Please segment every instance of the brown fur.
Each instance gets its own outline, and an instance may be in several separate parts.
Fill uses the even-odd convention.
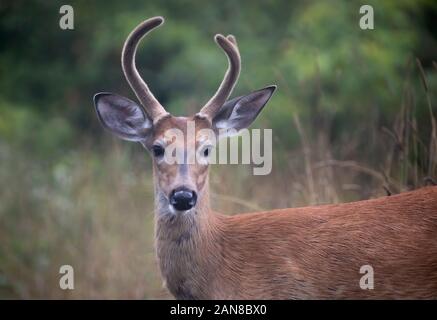
[[[200,164],[190,164],[184,178],[180,175],[181,165],[157,164],[154,160],[155,186],[157,197],[156,230],[156,247],[160,268],[167,287],[177,299],[246,299],[361,298],[437,298],[437,187],[429,187],[388,197],[351,203],[278,210],[228,216],[211,211],[209,202],[208,181],[208,167]],[[160,207],[160,194],[167,194],[175,187],[182,184],[189,185],[200,195],[194,213],[170,215],[165,207]],[[192,118],[177,118],[170,116],[163,119],[156,125],[151,143],[163,139],[165,131],[171,128],[177,128],[186,133],[186,120],[196,120],[196,131],[210,126],[207,120]],[[371,265],[374,270],[374,290],[364,290],[360,288],[360,268],[364,265]],[[180,145],[185,151],[186,145]]]
[[[369,298],[437,298],[437,187],[428,187],[419,190],[389,197],[344,204],[279,210],[231,216],[227,216],[211,212],[205,197],[194,217],[179,217],[170,223],[167,219],[157,219],[156,240],[157,252],[162,272],[169,289],[178,299],[236,299]],[[374,290],[362,290],[358,282],[363,275],[359,273],[360,267],[368,264],[374,268],[375,284]]]
[[[172,215],[158,205],[156,219],[156,245],[160,268],[167,287],[177,299],[290,299],[313,298],[437,298],[437,187],[428,187],[415,191],[377,199],[343,204],[278,210],[230,216],[212,212],[210,208],[207,182],[208,166],[197,164],[190,164],[184,179],[180,173],[181,165],[155,164],[154,168],[157,197],[161,194],[168,194],[172,188],[182,184],[189,185],[200,194],[194,213]],[[163,140],[164,132],[170,128],[177,128],[186,133],[186,120],[196,120],[196,130],[209,127],[207,120],[190,118],[175,118],[170,116],[157,123],[152,140]],[[359,287],[360,269],[362,265],[370,265],[374,268],[375,290],[364,290]],[[185,144],[177,147],[186,149]]]

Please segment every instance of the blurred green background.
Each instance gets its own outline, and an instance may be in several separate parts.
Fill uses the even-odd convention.
[[[139,145],[120,141],[103,131],[93,110],[92,97],[98,91],[111,91],[133,98],[120,67],[121,47],[128,33],[142,20],[157,15],[165,16],[167,23],[143,42],[136,57],[139,70],[163,105],[177,116],[195,113],[217,89],[226,68],[226,58],[213,41],[214,33],[233,34],[238,38],[243,63],[242,75],[233,95],[243,94],[270,84],[277,84],[279,89],[252,128],[273,128],[273,172],[266,176],[252,176],[250,165],[214,166],[211,173],[212,202],[215,209],[228,213],[366,199],[420,187],[437,178],[436,98],[437,92],[437,3],[433,1],[364,1],[375,9],[375,30],[360,30],[359,25],[361,1],[205,1],[183,0],[151,1],[43,1],[3,0],[0,4],[0,298],[170,298],[162,287],[153,247],[153,191],[150,160]],[[59,266],[71,264],[75,271],[75,290],[65,292],[59,288]],[[59,8],[64,3],[74,7],[75,30],[61,30]]]

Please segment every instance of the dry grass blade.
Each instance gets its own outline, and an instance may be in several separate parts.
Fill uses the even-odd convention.
[[[352,169],[369,175],[379,181],[383,184],[387,183],[395,187],[396,183],[390,178],[385,176],[381,173],[373,169],[369,168],[354,161],[342,161],[331,159],[330,160],[322,161],[314,165],[313,169],[319,169],[328,166],[333,166]]]
[[[231,202],[242,206],[255,211],[264,211],[265,209],[254,203],[240,198],[228,195],[226,195],[213,193],[210,195],[220,201],[227,202]]]
[[[435,117],[433,112],[430,94],[429,93],[429,89],[425,73],[421,63],[419,59],[416,59],[416,61],[420,74],[423,86],[424,86],[427,103],[429,111],[430,119],[432,128],[430,141],[429,144],[429,155],[428,172],[428,176],[434,176],[437,166],[437,125]],[[434,66],[435,68],[435,62],[433,62]]]

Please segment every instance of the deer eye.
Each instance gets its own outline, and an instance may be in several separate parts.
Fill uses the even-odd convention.
[[[152,148],[153,154],[155,157],[162,157],[164,154],[165,150],[162,146],[158,145],[154,145]]]
[[[209,146],[207,147],[203,150],[203,155],[204,157],[208,157],[209,156],[211,147]]]

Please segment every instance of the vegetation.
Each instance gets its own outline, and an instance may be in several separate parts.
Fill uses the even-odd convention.
[[[168,298],[168,293],[162,287],[153,249],[153,190],[150,160],[141,146],[119,141],[102,130],[93,111],[92,95],[100,91],[112,91],[129,97],[133,96],[122,74],[119,60],[124,39],[134,26],[145,18],[162,14],[167,23],[147,39],[138,51],[137,64],[141,73],[164,106],[176,115],[190,114],[198,110],[216,89],[226,67],[226,58],[213,42],[214,33],[234,34],[239,42],[243,65],[242,74],[234,95],[243,94],[270,84],[280,87],[253,127],[274,129],[274,163],[272,175],[252,177],[250,165],[214,166],[211,174],[212,200],[215,209],[228,213],[366,199],[420,187],[437,179],[437,44],[435,23],[437,11],[436,1],[367,1],[375,11],[375,30],[361,30],[358,26],[360,1],[229,1],[170,0],[166,1],[69,1],[75,12],[75,30],[61,30],[58,25],[60,4],[53,1],[5,0],[0,6],[0,298]],[[59,290],[59,266],[71,264],[75,271],[75,290]]]

